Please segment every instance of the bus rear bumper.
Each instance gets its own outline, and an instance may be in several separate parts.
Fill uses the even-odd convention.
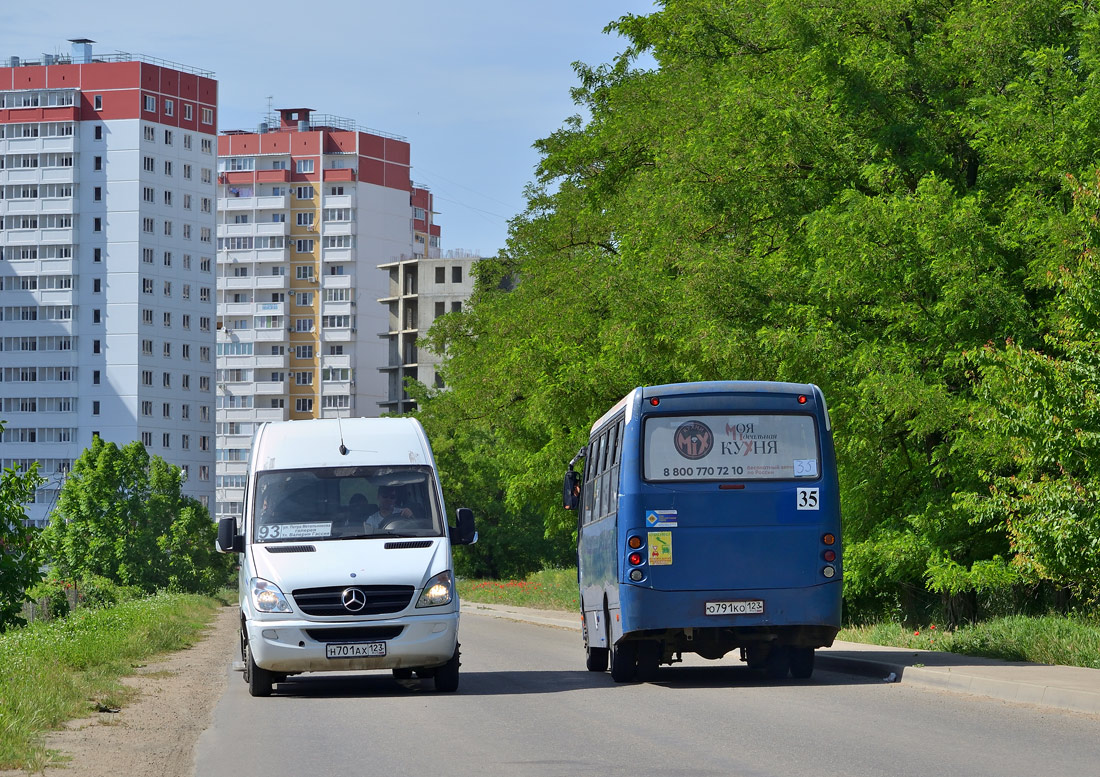
[[[727,652],[735,647],[772,642],[794,646],[815,648],[831,646],[841,624],[841,582],[837,581],[814,587],[795,589],[684,591],[660,591],[629,585],[620,586],[623,635],[625,639],[653,639],[687,645],[683,652],[702,652],[691,647],[697,641],[717,643],[709,652]],[[710,608],[716,610],[736,611],[732,613],[707,615],[708,603],[735,603]],[[757,603],[762,601],[762,612],[751,612],[761,608]]]

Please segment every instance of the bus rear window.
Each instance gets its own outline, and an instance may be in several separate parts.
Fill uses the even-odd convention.
[[[643,446],[643,475],[647,481],[777,480],[798,479],[816,479],[820,474],[819,450],[814,418],[809,415],[736,415],[652,416],[645,420]]]

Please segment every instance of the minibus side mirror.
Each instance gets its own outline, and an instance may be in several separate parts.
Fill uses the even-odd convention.
[[[574,511],[578,509],[580,502],[580,475],[570,466],[565,475],[562,492],[563,506],[566,510]]]
[[[461,545],[471,545],[477,542],[478,537],[475,528],[475,524],[473,511],[468,508],[458,508],[456,512],[457,526],[450,528],[450,536],[452,544]]]
[[[237,533],[237,522],[235,517],[219,519],[216,551],[223,553],[240,553],[244,551],[244,536]]]

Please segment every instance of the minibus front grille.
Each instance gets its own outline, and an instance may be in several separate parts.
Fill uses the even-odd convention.
[[[316,552],[316,547],[312,545],[268,545],[264,548],[270,553],[287,553],[310,552]]]
[[[329,629],[306,629],[306,634],[312,639],[318,642],[362,642],[390,640],[399,636],[404,629],[402,625],[390,626],[345,627]]]
[[[292,595],[299,608],[308,615],[323,616],[373,615],[398,612],[408,607],[414,592],[414,586],[358,585],[360,586],[340,586],[300,589],[293,591]],[[354,588],[362,593],[365,603],[360,609],[350,610],[344,605],[344,592]]]

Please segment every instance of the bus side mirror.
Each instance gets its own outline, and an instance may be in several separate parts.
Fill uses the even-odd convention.
[[[473,511],[468,508],[458,508],[456,512],[457,525],[450,530],[451,539],[452,543],[459,545],[471,545],[477,542],[478,537],[476,532]]]
[[[565,475],[562,494],[564,509],[572,511],[577,510],[580,504],[580,475],[571,466]]]
[[[216,550],[222,553],[240,553],[244,551],[244,536],[237,533],[236,518],[224,518],[219,520]]]

